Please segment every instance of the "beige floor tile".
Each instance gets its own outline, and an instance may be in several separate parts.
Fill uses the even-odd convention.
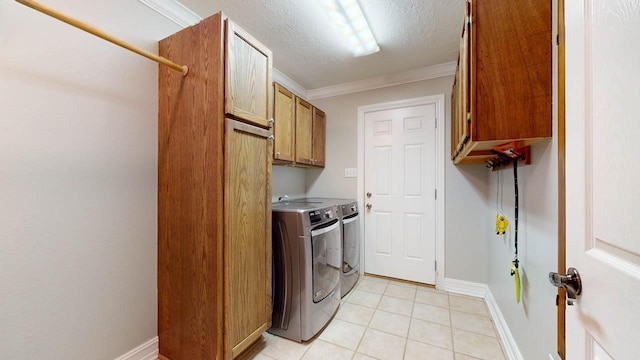
[[[419,289],[416,294],[415,299],[415,303],[420,303],[447,308],[449,308],[449,298],[448,294],[434,291],[427,291]]]
[[[450,309],[453,310],[469,313],[486,317],[490,317],[489,316],[484,300],[479,298],[475,298],[465,297],[450,295],[449,300],[450,305]]]
[[[360,305],[350,303],[346,302],[341,305],[340,308],[334,318],[365,326],[368,326],[375,311],[375,309]]]
[[[467,355],[479,358],[485,360],[504,360],[505,358],[499,342],[497,338],[482,335],[457,329],[453,329],[453,335],[455,351]]]
[[[464,330],[477,333],[488,336],[497,337],[492,321],[488,318],[481,316],[471,314],[452,310],[451,313],[451,317],[452,327],[458,329]]]
[[[414,340],[439,347],[452,350],[453,346],[452,336],[450,327],[421,320],[417,319],[412,319],[409,332],[408,338]]]
[[[261,354],[265,355],[278,360],[300,360],[304,354],[310,347],[310,343],[300,343],[276,336],[272,336],[265,340],[267,343],[265,348],[261,352]]]
[[[415,303],[412,315],[413,318],[432,322],[437,323],[442,325],[451,326],[450,316],[449,309],[431,305],[418,303]]]
[[[454,355],[452,351],[415,341],[411,340],[408,340],[405,352],[405,360],[454,360]]]
[[[347,300],[348,303],[352,303],[372,308],[376,308],[382,296],[381,295],[355,289],[352,293]]]
[[[384,293],[385,296],[389,296],[403,299],[411,301],[414,301],[416,292],[416,288],[402,286],[395,283],[390,283],[387,287]]]
[[[459,353],[455,353],[455,360],[480,360],[477,358],[473,357]]]
[[[397,360],[403,358],[404,351],[406,342],[405,338],[389,334],[368,328],[357,350],[357,352],[371,356],[381,360]]]
[[[267,356],[261,353],[259,353],[257,354],[250,359],[252,360],[277,360],[277,359]]]
[[[390,284],[391,284],[402,287],[416,289],[418,286],[414,284],[406,282],[390,280]]]
[[[386,284],[390,283],[389,282],[387,279],[378,277],[365,275],[365,276],[362,277],[362,281],[367,280],[374,281]]]
[[[385,290],[387,286],[387,283],[375,281],[367,279],[365,279],[362,281],[357,285],[356,289],[364,291],[366,291],[378,294],[384,294]]]
[[[366,329],[366,327],[348,322],[337,319],[334,318],[331,322],[322,332],[318,337],[321,340],[355,351]]]
[[[377,309],[368,327],[370,328],[386,332],[395,335],[406,337],[408,332],[410,321],[410,317],[391,313],[385,311],[378,310]]]
[[[392,297],[383,296],[378,306],[378,309],[381,310],[401,315],[411,316],[412,311],[414,303],[410,301]]]
[[[360,353],[355,353],[353,360],[378,360],[376,359],[371,357]]]
[[[354,354],[354,352],[336,345],[331,344],[323,341],[319,339],[316,339],[308,350],[303,356],[302,360],[325,360],[329,359],[334,360],[351,360]]]

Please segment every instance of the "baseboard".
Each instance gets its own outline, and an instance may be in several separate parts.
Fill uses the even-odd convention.
[[[159,348],[158,337],[156,337],[142,344],[123,355],[120,356],[113,360],[154,360],[158,359]]]
[[[478,283],[471,282],[448,278],[444,278],[444,290],[448,292],[458,294],[470,296],[474,297],[485,298],[488,287],[486,284]]]
[[[487,288],[486,293],[485,300],[489,309],[490,314],[496,326],[496,328],[503,344],[506,357],[511,360],[524,360],[522,355],[503,316],[493,295],[489,288]]]

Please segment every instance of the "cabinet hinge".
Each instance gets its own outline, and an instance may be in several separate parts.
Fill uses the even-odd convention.
[[[438,200],[437,199],[437,189],[434,189],[434,199]]]
[[[559,34],[556,34],[556,45],[558,45],[559,47],[560,43],[560,39]]]
[[[434,271],[438,272],[437,271],[437,259],[434,263]]]
[[[437,116],[435,119],[435,127],[437,130],[438,121]]]

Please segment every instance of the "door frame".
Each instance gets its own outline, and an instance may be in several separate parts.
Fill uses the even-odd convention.
[[[362,221],[360,221],[360,263],[360,273],[364,275],[365,263],[364,250],[365,246],[364,235],[365,224],[364,207],[365,202],[364,187],[364,176],[365,126],[364,122],[366,113],[415,106],[435,104],[436,108],[436,174],[436,189],[437,193],[436,204],[436,244],[435,248],[436,270],[436,289],[444,289],[445,254],[444,250],[445,208],[445,127],[446,121],[445,94],[435,95],[381,103],[359,106],[358,111],[357,136],[357,201],[361,205]]]

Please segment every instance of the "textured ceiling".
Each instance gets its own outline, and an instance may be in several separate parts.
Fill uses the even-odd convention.
[[[184,5],[204,18],[220,10],[270,48],[274,54],[274,67],[307,89],[312,89],[376,77],[453,61],[457,59],[459,33],[462,25],[465,0],[358,0],[380,46],[380,52],[362,57],[354,58],[346,43],[332,26],[317,0],[179,0]]]

